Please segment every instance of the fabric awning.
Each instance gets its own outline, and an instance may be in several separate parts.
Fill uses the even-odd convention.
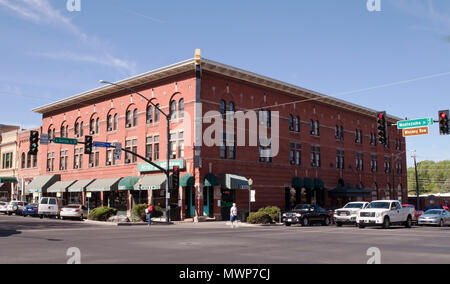
[[[298,177],[294,177],[292,181],[292,187],[295,188],[302,188],[304,187],[304,183],[302,179]]]
[[[79,192],[83,192],[89,184],[96,180],[94,179],[90,179],[88,180],[79,180],[77,181],[68,188],[68,192],[72,193]]]
[[[141,177],[137,176],[127,176],[120,180],[118,187],[119,190],[134,190],[135,186],[138,182]]]
[[[146,190],[163,189],[165,188],[166,175],[162,174],[158,174],[160,175],[148,175],[143,177],[142,180],[142,190]],[[135,190],[139,190],[139,184],[136,184],[134,187]]]
[[[0,177],[0,183],[5,183],[9,182],[10,183],[17,183],[18,181],[16,177]]]
[[[318,178],[317,177],[314,181],[314,184],[315,188],[321,189],[325,187],[325,185],[322,179]]]
[[[70,186],[76,182],[77,181],[58,181],[52,185],[47,189],[47,193],[59,193],[66,192],[66,191]]]
[[[60,175],[58,174],[59,175],[39,176],[35,177],[31,183],[27,185],[26,186],[26,192],[31,193],[39,192],[43,192],[45,193],[46,191],[51,185],[60,180]]]
[[[218,186],[220,185],[220,182],[217,176],[211,173],[210,173],[206,175],[204,179],[204,185],[205,187]]]
[[[109,178],[105,179],[97,179],[89,185],[86,187],[86,191],[89,192],[94,192],[111,191],[118,190],[118,185],[121,179],[122,178]]]
[[[187,186],[194,186],[195,184],[195,180],[193,175],[189,174],[184,174],[180,179],[180,186],[186,187]]]
[[[309,178],[304,178],[304,187],[309,189],[313,189],[314,187],[314,183],[313,179]]]
[[[243,176],[232,174],[222,174],[221,177],[222,183],[222,188],[227,189],[237,189],[235,190],[244,189],[249,189],[248,179]]]
[[[332,190],[328,191],[329,196],[334,198],[341,197],[345,197],[343,198],[350,197],[355,197],[370,196],[370,194],[374,191],[372,190],[361,189],[349,187],[339,187]]]

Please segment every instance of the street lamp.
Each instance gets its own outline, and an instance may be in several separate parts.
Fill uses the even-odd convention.
[[[169,147],[170,143],[170,125],[171,113],[168,114],[161,110],[158,105],[154,104],[153,101],[156,98],[149,99],[140,93],[133,89],[128,87],[123,86],[118,84],[103,80],[98,81],[102,84],[106,84],[118,87],[129,91],[134,93],[138,95],[154,106],[166,119],[167,123],[167,139],[166,143],[167,149],[167,163],[165,172],[166,176],[166,184],[165,188],[166,196],[166,221],[168,224],[169,220],[169,190],[170,168],[170,151]],[[180,94],[180,92],[174,92],[170,98],[169,103],[169,111],[170,109],[170,105],[175,95]]]

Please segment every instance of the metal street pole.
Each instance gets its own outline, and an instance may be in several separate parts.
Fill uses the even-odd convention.
[[[414,159],[415,172],[416,180],[416,206],[417,210],[420,210],[420,189],[419,185],[418,174],[416,158],[416,156],[415,152],[413,156],[412,156]]]
[[[170,122],[171,116],[170,118],[171,113],[168,114],[162,111],[157,105],[152,102],[152,99],[149,99],[140,93],[131,88],[127,87],[114,83],[103,80],[98,81],[103,84],[107,84],[121,88],[132,92],[138,95],[154,106],[167,120],[167,165],[165,170],[160,167],[157,168],[161,169],[166,175],[166,186],[165,190],[166,194],[166,222],[169,223],[169,213],[170,215],[169,206],[169,191],[170,169],[170,151],[169,147],[170,143]],[[170,111],[170,106],[174,96],[181,92],[176,92],[172,94],[172,95],[169,101],[169,109]],[[148,160],[145,157],[144,160]]]

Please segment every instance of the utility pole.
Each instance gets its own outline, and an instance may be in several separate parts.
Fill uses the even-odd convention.
[[[415,173],[416,179],[416,210],[420,210],[420,191],[418,175],[417,165],[416,158],[416,151],[414,150],[411,151],[414,152],[414,153],[412,157],[414,158]]]

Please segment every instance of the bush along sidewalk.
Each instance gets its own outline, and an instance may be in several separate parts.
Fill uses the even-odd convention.
[[[280,213],[280,208],[279,208],[275,206],[270,206],[268,207],[259,209],[257,212],[250,213],[250,215],[247,219],[247,223],[252,224],[270,224],[275,223]]]
[[[148,221],[147,220],[147,217],[145,211],[145,209],[149,206],[146,204],[137,204],[139,205],[135,205],[132,210],[135,217],[144,222]],[[152,218],[158,218],[162,217],[164,213],[162,208],[158,206],[153,206],[153,209]]]
[[[100,207],[93,209],[89,214],[88,220],[98,221],[101,221],[106,222],[110,217],[118,215],[117,214],[117,209],[109,207]]]

